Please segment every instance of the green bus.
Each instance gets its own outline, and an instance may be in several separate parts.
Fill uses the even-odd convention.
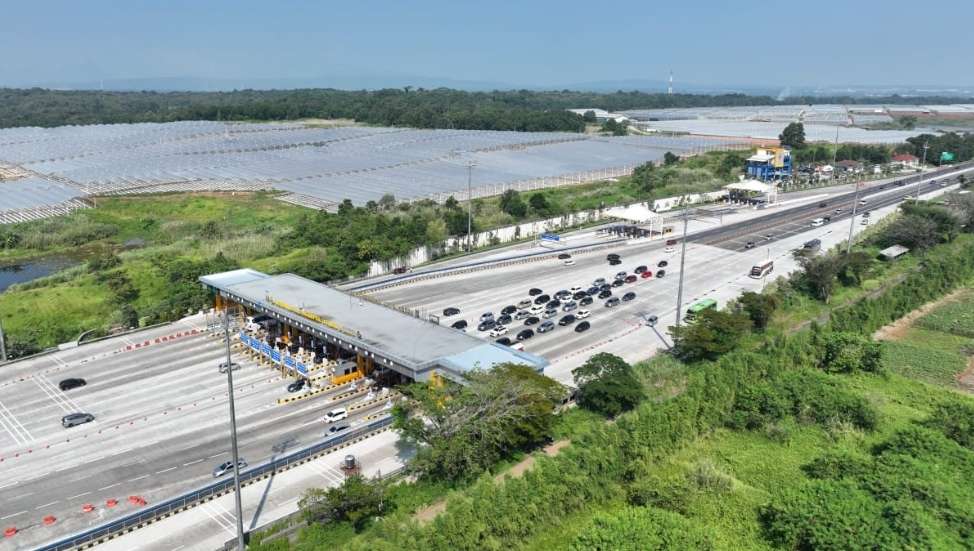
[[[717,306],[717,301],[711,298],[707,298],[693,303],[687,310],[684,320],[688,322],[693,322],[699,314],[706,310],[713,309],[715,310]]]

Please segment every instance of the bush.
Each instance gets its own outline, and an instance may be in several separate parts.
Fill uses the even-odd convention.
[[[591,357],[581,366],[572,371],[578,390],[577,402],[580,407],[613,417],[636,406],[645,396],[642,386],[636,377],[631,366],[619,357],[606,353],[600,353]]]
[[[706,550],[713,549],[714,545],[698,523],[692,522],[679,514],[654,508],[638,508],[626,507],[620,511],[595,515],[581,530],[568,547],[574,551],[608,550],[619,551],[688,550]]]
[[[974,450],[974,405],[967,401],[952,401],[940,405],[933,411],[926,425],[939,431],[952,440],[969,449]]]
[[[876,372],[882,370],[882,350],[880,344],[866,337],[851,333],[839,332],[831,332],[824,337],[824,351],[820,366],[825,372],[842,373],[854,373],[859,371]]]

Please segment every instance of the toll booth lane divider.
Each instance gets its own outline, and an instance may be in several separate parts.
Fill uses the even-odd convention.
[[[150,507],[69,537],[38,547],[37,551],[60,551],[74,549],[90,549],[120,535],[131,532],[153,523],[232,492],[234,485],[232,477],[208,485]],[[330,453],[347,447],[390,429],[393,421],[392,416],[387,416],[358,428],[240,473],[241,486],[265,480],[279,472],[295,467],[313,460],[326,453]]]

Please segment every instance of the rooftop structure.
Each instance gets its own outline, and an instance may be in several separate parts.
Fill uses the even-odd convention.
[[[476,369],[488,369],[500,363],[518,363],[528,365],[541,372],[548,362],[543,358],[471,336],[466,334],[363,299],[293,274],[269,275],[248,268],[204,276],[199,281],[225,299],[246,307],[250,310],[267,314],[292,327],[345,349],[371,357],[376,366],[391,369],[415,380],[428,380],[433,374],[462,383],[465,374]]]
[[[767,180],[787,178],[792,175],[792,161],[790,148],[784,147],[767,147],[758,148],[754,154],[746,160],[746,173],[749,177],[760,180]]]

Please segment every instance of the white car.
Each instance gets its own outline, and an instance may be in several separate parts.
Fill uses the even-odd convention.
[[[499,326],[495,326],[493,330],[491,330],[489,334],[491,338],[500,337],[508,332],[508,328],[502,325],[497,325]]]
[[[332,423],[337,421],[346,419],[348,417],[348,413],[346,408],[336,408],[326,413],[324,420],[327,423]]]
[[[590,311],[585,309],[580,309],[582,310],[579,310],[574,314],[577,319],[583,319],[589,317],[590,313]]]
[[[564,262],[563,262],[565,266],[570,266],[575,265],[575,261],[574,260],[569,258],[569,259],[564,260]]]
[[[546,310],[545,305],[539,304],[534,306],[528,311],[532,314],[536,315],[540,314]]]
[[[579,286],[575,286],[570,289],[570,293],[573,295],[579,292],[583,291],[583,288]]]

